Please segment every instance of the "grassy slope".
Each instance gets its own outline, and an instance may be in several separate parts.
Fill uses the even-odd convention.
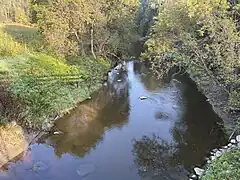
[[[211,164],[209,166],[207,169],[206,174],[200,179],[205,180],[239,180],[240,178],[240,150],[238,149],[234,149],[229,152],[225,152],[220,158],[216,160]]]
[[[109,67],[105,60],[94,60],[87,58],[75,57],[75,65],[69,65],[65,59],[58,59],[45,53],[54,54],[43,48],[43,41],[40,34],[38,32],[34,27],[25,26],[17,24],[9,24],[7,25],[0,25],[0,76],[1,78],[0,85],[5,83],[6,79],[10,80],[5,88],[6,92],[11,94],[2,99],[1,103],[7,106],[7,102],[19,103],[21,108],[12,107],[7,109],[0,118],[6,120],[20,120],[29,127],[38,129],[42,127],[46,119],[52,118],[67,109],[74,106],[78,102],[89,96],[91,92],[97,89],[105,71]],[[71,79],[77,79],[82,82],[75,86]],[[57,78],[55,77],[62,74],[69,74],[68,78],[63,77]],[[39,81],[40,76],[44,76],[45,77]],[[14,112],[15,116],[9,115]],[[14,98],[10,101],[8,97]]]

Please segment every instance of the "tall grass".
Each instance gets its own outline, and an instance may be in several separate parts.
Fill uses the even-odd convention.
[[[0,25],[0,56],[3,57],[15,56],[22,53],[26,50],[24,46],[23,46],[19,43],[14,40],[11,36],[4,32],[2,28],[1,27]]]

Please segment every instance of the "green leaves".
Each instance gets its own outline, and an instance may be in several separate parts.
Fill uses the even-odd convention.
[[[64,55],[84,55],[92,56],[92,50],[90,47],[91,41],[93,41],[93,51],[98,56],[106,56],[106,54],[110,52],[116,54],[127,54],[130,48],[129,44],[136,41],[138,39],[137,35],[137,28],[135,22],[136,12],[137,12],[139,3],[136,1],[120,1],[120,2],[113,0],[110,1],[104,0],[97,1],[93,0],[60,0],[45,4],[37,3],[33,3],[33,8],[37,15],[38,25],[43,35],[49,46],[59,54]],[[91,37],[91,32],[93,29],[93,37]]]
[[[196,69],[201,69],[203,73],[207,75],[223,86],[237,86],[239,83],[239,77],[233,73],[233,69],[240,66],[240,34],[238,29],[239,25],[239,15],[238,11],[239,3],[235,3],[231,8],[227,1],[217,0],[208,1],[202,0],[179,0],[171,2],[164,2],[159,8],[158,20],[153,26],[151,31],[155,32],[150,34],[150,39],[144,44],[148,47],[142,56],[143,58],[147,58],[160,66],[155,66],[155,71],[164,70],[168,70],[168,68],[162,68],[163,64],[169,67],[167,63],[168,58],[165,57],[171,54],[175,54],[180,57],[185,57],[183,58],[173,58],[171,66],[175,64],[180,64],[195,74]],[[240,107],[239,104],[234,101],[232,97],[237,97],[239,92],[232,92],[229,104],[234,104],[234,107]]]

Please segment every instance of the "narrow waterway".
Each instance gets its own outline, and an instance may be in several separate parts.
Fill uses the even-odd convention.
[[[198,165],[202,165],[207,154],[212,149],[218,147],[226,142],[225,136],[220,126],[221,120],[213,111],[211,106],[203,95],[199,92],[194,84],[186,77],[178,77],[177,79],[166,82],[156,79],[145,66],[137,62],[128,62],[125,70],[113,70],[109,75],[108,85],[92,95],[92,99],[82,103],[74,110],[56,123],[56,127],[65,134],[57,135],[49,135],[43,138],[37,143],[32,145],[26,154],[13,162],[9,163],[7,167],[0,172],[0,180],[106,180],[138,180],[143,179],[150,180],[154,179],[159,180],[181,180],[188,179],[188,174],[191,169]]]

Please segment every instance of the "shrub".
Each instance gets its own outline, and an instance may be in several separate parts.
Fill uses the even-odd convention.
[[[229,100],[229,105],[232,107],[236,108],[240,108],[240,89],[238,90],[234,90],[236,91],[231,92]]]

